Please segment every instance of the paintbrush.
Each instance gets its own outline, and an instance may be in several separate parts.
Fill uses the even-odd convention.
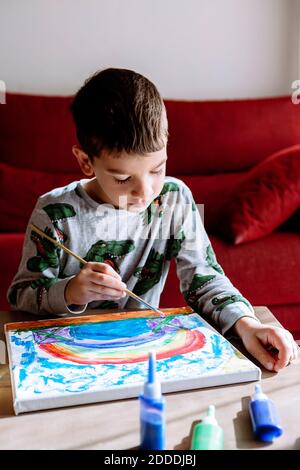
[[[43,237],[47,238],[50,241],[54,244],[58,246],[70,255],[77,259],[79,261],[83,264],[87,264],[87,261],[82,258],[71,250],[53,238],[48,235],[40,229],[35,225],[30,223],[29,226],[31,228],[37,233]],[[156,308],[152,306],[147,302],[138,296],[128,289],[127,288],[123,290],[128,294],[126,295],[128,295],[136,300],[146,306],[161,317],[165,318],[165,314],[163,312]]]

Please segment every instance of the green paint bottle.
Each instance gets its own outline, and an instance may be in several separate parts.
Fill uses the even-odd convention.
[[[211,404],[208,409],[207,417],[206,415],[201,422],[195,425],[192,436],[191,450],[222,450],[224,445],[224,434],[222,428],[219,426],[215,417],[215,407]]]

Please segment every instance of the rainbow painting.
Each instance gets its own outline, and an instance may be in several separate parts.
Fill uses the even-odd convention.
[[[14,409],[16,414],[37,410],[127,398],[137,397],[141,391],[147,374],[148,351],[156,351],[157,369],[164,393],[255,380],[260,380],[260,369],[233,347],[229,341],[222,336],[188,307],[183,308],[163,309],[165,318],[154,316],[152,311],[141,311],[100,314],[86,316],[29,322],[12,323],[5,325],[13,392]]]

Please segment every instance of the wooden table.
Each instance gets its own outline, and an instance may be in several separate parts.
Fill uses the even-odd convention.
[[[258,443],[253,438],[248,411],[248,402],[254,390],[254,382],[166,394],[167,414],[167,426],[166,433],[167,449],[186,450],[190,448],[191,434],[194,424],[203,417],[210,403],[216,406],[217,419],[225,434],[225,449],[300,449],[300,359],[277,374],[263,371],[263,390],[277,405],[284,430],[284,434],[272,444]],[[96,449],[111,450],[136,449],[139,444],[139,405],[137,399],[131,399],[38,412],[27,413],[15,416],[13,411],[10,378],[7,363],[0,366],[0,449]],[[34,316],[20,312],[0,312],[0,340],[4,340],[3,325],[7,322],[38,319]],[[263,323],[279,324],[271,313],[266,307],[255,307],[256,314]],[[0,362],[4,362],[3,342],[0,351]],[[234,343],[243,353],[244,351],[240,343]]]

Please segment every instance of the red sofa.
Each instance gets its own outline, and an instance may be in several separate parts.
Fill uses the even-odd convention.
[[[166,101],[169,123],[168,174],[182,178],[193,191],[196,202],[205,204],[204,221],[218,259],[230,279],[254,305],[267,305],[285,327],[291,330],[296,337],[300,338],[300,282],[298,273],[300,264],[300,237],[298,232],[278,230],[261,239],[235,246],[228,244],[216,234],[224,207],[224,196],[232,193],[251,168],[274,152],[300,142],[300,107],[293,105],[289,97],[263,99],[201,102]],[[7,310],[6,292],[10,282],[17,269],[21,253],[25,226],[38,195],[54,187],[63,185],[82,176],[71,152],[71,145],[76,142],[74,128],[69,111],[70,97],[54,97],[7,94],[5,105],[0,105],[0,252],[2,263],[0,290],[0,309]],[[179,290],[175,269],[173,264],[161,299],[161,307],[179,306],[186,304]]]

